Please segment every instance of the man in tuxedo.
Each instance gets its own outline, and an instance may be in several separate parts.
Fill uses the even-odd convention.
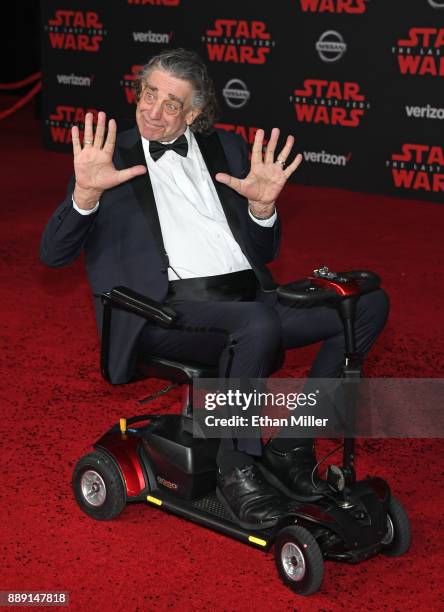
[[[118,310],[112,320],[109,370],[112,383],[125,383],[132,378],[137,357],[145,352],[218,366],[220,378],[265,378],[271,373],[282,350],[324,341],[309,372],[311,377],[334,377],[339,374],[344,352],[343,326],[335,309],[324,307],[300,309],[278,303],[272,278],[265,264],[277,255],[280,237],[280,225],[275,203],[285,183],[302,161],[300,154],[287,164],[295,138],[288,136],[282,149],[276,154],[279,130],[274,128],[263,153],[264,131],[257,130],[249,165],[246,144],[236,135],[211,129],[215,118],[215,94],[204,63],[191,50],[166,50],[148,61],[137,83],[136,127],[117,136],[115,120],[109,120],[106,134],[106,115],[100,111],[94,134],[92,114],[86,114],[83,146],[76,125],[72,129],[74,172],[65,199],[48,222],[42,238],[41,260],[51,266],[68,265],[84,250],[89,279],[95,299],[99,331],[103,314],[99,294],[121,284],[159,301],[171,303],[178,315],[176,328],[166,330],[150,324],[133,314]],[[314,492],[311,474],[316,462],[312,440],[276,438],[263,449],[259,439],[222,440],[218,456],[219,473],[218,496],[239,524],[253,529],[273,524],[289,503],[282,490],[310,495]],[[356,324],[358,350],[365,356],[385,323],[389,306],[384,292],[378,290],[359,299]],[[273,473],[281,491],[268,484],[259,468],[261,464]]]

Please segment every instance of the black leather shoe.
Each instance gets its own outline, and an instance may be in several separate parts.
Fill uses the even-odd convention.
[[[218,486],[216,490],[218,498],[233,519],[241,526],[246,529],[261,529],[271,527],[276,524],[277,520],[288,512],[290,506],[289,500],[282,497],[264,478],[256,465],[252,464],[242,468],[235,468],[226,475],[218,474]]]
[[[285,451],[278,450],[273,445],[273,440],[265,446],[260,465],[261,470],[269,483],[292,499],[298,499],[311,500],[318,499],[330,491],[327,483],[319,479],[313,471],[316,465],[316,459],[313,446],[304,446]]]

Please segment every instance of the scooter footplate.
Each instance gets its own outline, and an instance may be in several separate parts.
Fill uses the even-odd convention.
[[[261,530],[252,530],[246,529],[235,523],[232,518],[217,497],[216,492],[207,494],[206,496],[193,500],[188,500],[180,499],[172,495],[165,491],[160,491],[157,489],[152,491],[147,497],[147,501],[153,505],[179,516],[200,524],[213,530],[220,532],[261,549],[265,551],[269,549],[273,542],[274,538],[274,528],[270,528]]]
[[[206,512],[213,515],[231,522],[232,519],[222,504],[217,497],[215,493],[213,493],[192,502],[193,507],[201,511]]]

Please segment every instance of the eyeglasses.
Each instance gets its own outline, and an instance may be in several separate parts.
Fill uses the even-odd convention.
[[[168,99],[163,101],[161,106],[163,111],[167,114],[173,116],[178,115],[183,109],[183,104],[178,101]],[[157,97],[153,91],[149,88],[145,88],[141,95],[143,100],[146,105],[152,105],[157,102]]]

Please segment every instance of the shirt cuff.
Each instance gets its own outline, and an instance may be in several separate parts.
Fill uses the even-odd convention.
[[[82,209],[78,207],[73,197],[72,198],[73,208],[80,214],[84,216],[86,216],[90,215],[94,213],[98,210],[99,204],[99,202],[96,203],[95,207],[89,210]]]
[[[272,227],[274,224],[276,220],[277,216],[276,207],[273,214],[270,218],[264,219],[258,219],[253,216],[249,208],[248,207],[248,212],[250,217],[254,222],[263,227]]]

